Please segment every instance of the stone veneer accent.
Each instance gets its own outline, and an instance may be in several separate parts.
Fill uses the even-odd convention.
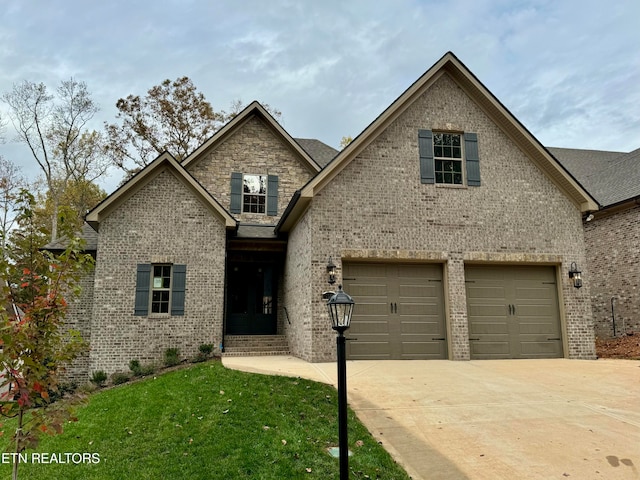
[[[226,232],[223,222],[197,198],[191,189],[169,169],[165,168],[115,210],[100,224],[98,258],[96,266],[90,362],[90,372],[100,369],[110,373],[120,370],[128,371],[128,362],[132,359],[160,364],[166,348],[178,347],[182,357],[191,357],[197,353],[200,344],[212,343],[218,347],[222,334]],[[136,266],[141,263],[169,263],[186,265],[186,295],[184,316],[157,315],[133,316],[136,278]]]
[[[294,193],[314,175],[315,171],[303,164],[303,160],[287,145],[259,118],[252,116],[228,138],[202,154],[201,158],[188,165],[187,169],[226,209],[230,209],[230,184],[232,171],[246,174],[277,175],[279,179],[278,192],[278,216],[245,213],[235,216],[241,223],[276,224]]]
[[[611,305],[611,298],[615,296],[614,307],[617,335],[630,331],[640,331],[640,204],[636,206],[602,216],[598,216],[590,222],[584,222],[585,238],[589,261],[590,277],[583,275],[585,283],[589,283],[596,331],[597,336],[608,337],[613,336],[613,327]]]
[[[309,361],[327,361],[335,359],[335,341],[320,293],[327,289],[325,265],[331,254],[340,268],[342,258],[403,261],[445,261],[445,288],[451,359],[462,360],[469,358],[468,328],[464,268],[466,262],[514,264],[555,264],[559,269],[560,310],[566,357],[586,359],[596,358],[588,283],[580,290],[574,289],[566,274],[571,262],[578,262],[588,280],[580,211],[533,163],[446,73],[378,136],[314,198],[305,216],[291,231],[289,246],[299,252],[309,247],[299,267],[288,266],[287,291],[306,296],[306,300],[297,298],[298,323],[311,323],[310,336],[297,333],[289,335],[292,351]],[[418,129],[477,132],[482,187],[452,187],[420,184],[418,141]],[[298,286],[291,284],[305,278],[309,273],[311,285]],[[288,259],[295,259],[298,253],[291,252]],[[406,252],[401,255],[389,255],[395,251]]]

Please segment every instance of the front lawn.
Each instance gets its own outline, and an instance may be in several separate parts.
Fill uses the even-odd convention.
[[[328,455],[327,448],[337,445],[337,393],[332,387],[303,379],[251,374],[226,369],[218,360],[92,394],[88,404],[78,410],[79,422],[68,424],[61,436],[43,438],[35,457],[27,451],[27,463],[20,463],[20,479],[182,479],[323,479],[338,478],[338,460]],[[349,410],[350,478],[359,479],[410,479]],[[10,478],[11,465],[3,462],[0,466],[0,477]],[[1,445],[5,450],[9,441],[5,437]]]

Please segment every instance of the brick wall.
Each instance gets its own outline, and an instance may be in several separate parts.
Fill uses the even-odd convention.
[[[201,158],[188,165],[188,171],[228,210],[230,206],[230,190],[231,172],[237,172],[248,174],[277,175],[279,179],[278,192],[278,215],[274,217],[261,214],[252,214],[244,213],[236,216],[242,223],[276,224],[294,193],[314,175],[315,171],[303,165],[302,161],[294,151],[273,133],[262,120],[253,115],[229,137],[209,151],[203,153]]]
[[[65,328],[77,330],[84,341],[91,342],[91,323],[93,307],[94,285],[94,269],[81,277],[80,282],[81,292],[79,296],[69,303],[67,313],[65,319]],[[89,372],[89,350],[78,356],[67,371],[67,378],[71,381],[82,383],[86,382]]]
[[[224,286],[225,234],[224,225],[211,211],[201,203],[189,188],[168,169],[164,169],[117,208],[101,223],[96,267],[90,362],[90,371],[101,369],[109,373],[119,370],[127,371],[130,359],[137,359],[144,363],[153,362],[160,364],[166,348],[179,347],[182,357],[190,357],[196,354],[201,343],[220,344],[222,332]],[[186,265],[186,295],[184,316],[155,315],[133,316],[136,278],[136,266],[141,263],[169,263]]]
[[[519,149],[447,75],[443,75],[395,121],[314,198],[305,222],[295,227],[292,238],[300,227],[309,231],[311,278],[311,315],[312,353],[307,358],[314,361],[335,359],[334,333],[328,327],[327,313],[319,295],[326,287],[326,261],[331,254],[339,267],[341,259],[356,255],[379,260],[385,257],[403,261],[437,258],[444,262],[447,273],[448,318],[453,359],[469,359],[464,271],[464,262],[527,263],[554,263],[560,268],[561,299],[563,303],[566,355],[571,358],[595,358],[595,352],[588,284],[580,290],[573,288],[566,273],[571,262],[578,262],[587,278],[584,243],[580,211]],[[438,129],[478,133],[482,187],[449,187],[420,184],[418,145],[418,129]]]
[[[613,335],[613,317],[611,307],[611,298],[614,297],[614,308],[617,336],[626,331],[640,331],[640,206],[635,206],[585,223],[585,238],[589,260],[590,276],[585,276],[585,283],[589,283],[596,331],[598,336],[609,337]]]
[[[291,325],[286,324],[284,332],[287,336],[292,354],[305,359],[312,359],[311,329],[316,320],[312,315],[311,300],[315,294],[319,295],[323,292],[312,291],[311,258],[312,253],[311,236],[311,226],[309,216],[305,214],[290,234],[288,240],[284,277],[284,305],[287,309]]]

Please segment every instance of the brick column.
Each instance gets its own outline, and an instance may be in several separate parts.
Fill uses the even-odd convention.
[[[450,252],[447,264],[447,285],[449,304],[448,303],[449,322],[451,342],[451,360],[469,360],[470,358],[466,292],[465,285],[465,277],[463,257],[462,252]]]

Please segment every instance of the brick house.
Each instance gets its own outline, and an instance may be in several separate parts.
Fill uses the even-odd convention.
[[[86,221],[98,232],[96,268],[87,295],[92,295],[90,322],[82,327],[91,344],[88,370],[126,370],[129,360],[160,361],[165,348],[178,347],[184,356],[194,356],[200,344],[210,343],[227,352],[242,342],[257,338],[283,341],[291,354],[312,362],[334,360],[335,342],[321,294],[328,289],[326,267],[330,256],[338,266],[338,279],[356,302],[347,355],[353,359],[596,358],[582,217],[598,208],[597,202],[453,54],[447,53],[409,88],[340,153],[314,140],[295,140],[255,101],[181,163],[165,152],[89,213]],[[572,261],[582,268],[586,286],[576,290],[567,274]]]
[[[570,171],[601,205],[600,209],[591,216],[585,216],[584,225],[586,249],[591,274],[590,288],[596,335],[608,337],[630,331],[640,331],[640,148],[629,153],[602,151],[550,148],[551,153]]]

